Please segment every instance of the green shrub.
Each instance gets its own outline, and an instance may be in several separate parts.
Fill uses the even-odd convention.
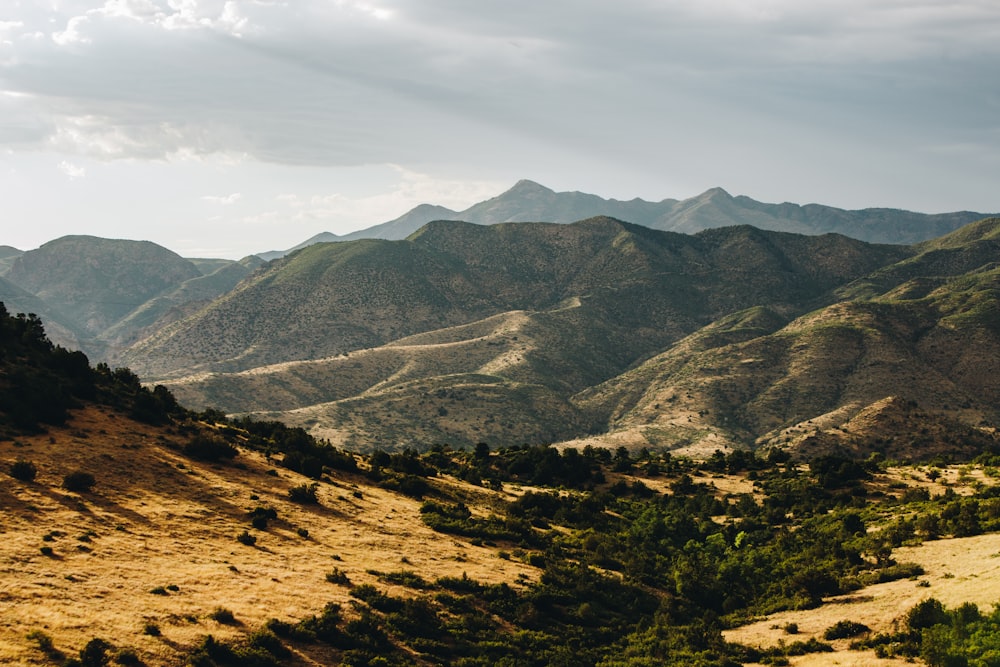
[[[130,648],[123,648],[118,651],[115,657],[115,662],[122,665],[131,666],[139,666],[143,664],[136,651]]]
[[[233,459],[238,453],[238,449],[221,437],[216,435],[210,435],[198,434],[183,446],[183,453],[191,458],[208,461],[218,461],[222,459]]]
[[[824,632],[824,639],[830,640],[856,637],[856,636],[870,632],[870,628],[864,624],[847,620],[840,620]]]
[[[316,483],[308,484],[304,483],[298,486],[290,488],[288,492],[290,500],[297,503],[306,504],[318,504],[317,490],[318,486]]]
[[[67,490],[73,492],[82,493],[89,492],[95,484],[96,480],[92,474],[82,471],[75,471],[64,476],[62,486]]]
[[[159,627],[156,623],[150,622],[146,622],[143,628],[143,634],[150,636],[157,637],[161,635],[161,631]]]
[[[350,585],[350,580],[344,571],[338,568],[334,568],[332,571],[326,574],[326,580],[331,583],[341,585]]]
[[[219,623],[229,625],[236,625],[238,623],[232,611],[222,607],[218,607],[209,614],[209,618]]]
[[[427,589],[432,588],[432,585],[416,573],[408,570],[404,570],[396,572],[379,574],[379,578],[387,583],[394,584],[416,589]]]
[[[252,546],[256,544],[257,538],[248,532],[245,530],[238,535],[236,539],[241,543],[248,546]]]
[[[20,459],[11,464],[9,474],[16,479],[26,482],[30,482],[34,480],[37,474],[37,468],[32,462]]]

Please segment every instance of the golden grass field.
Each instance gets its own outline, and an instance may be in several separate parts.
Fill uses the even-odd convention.
[[[501,557],[500,547],[473,546],[466,540],[433,532],[421,522],[418,501],[369,485],[361,475],[336,474],[319,488],[320,505],[299,505],[289,501],[288,490],[309,480],[253,452],[242,451],[235,461],[216,465],[191,461],[175,448],[184,438],[167,430],[134,423],[105,409],[78,411],[65,427],[0,443],[0,471],[19,458],[37,465],[38,477],[27,484],[2,474],[0,487],[0,664],[54,664],[27,635],[37,630],[51,637],[56,649],[71,657],[94,636],[135,651],[148,665],[176,665],[182,652],[210,634],[222,639],[244,634],[271,618],[294,621],[318,612],[328,602],[347,602],[349,586],[329,583],[325,575],[338,568],[353,584],[373,583],[399,596],[407,590],[387,585],[370,572],[414,571],[426,580],[466,574],[475,580],[515,584],[535,579],[540,571],[517,560]],[[809,639],[841,619],[860,620],[876,630],[888,630],[911,606],[930,595],[949,605],[972,601],[987,609],[1000,598],[1000,533],[959,540],[942,540],[896,551],[896,560],[923,564],[925,576],[873,586],[811,610],[780,613],[726,633],[729,640],[760,646]],[[948,470],[932,484],[918,468],[890,470],[890,478],[943,491],[942,481],[958,491],[984,477],[971,467]],[[792,658],[792,665],[898,665],[902,661],[877,660],[873,654],[846,651],[847,641],[837,641],[837,653]],[[522,490],[490,491],[443,477],[434,484],[450,484],[476,512],[488,512],[492,502]],[[694,481],[715,486],[722,493],[752,492],[752,483],[742,477],[697,475]],[[77,469],[92,473],[98,482],[90,493],[72,493],[61,488],[62,476]],[[251,529],[248,511],[258,506],[274,507],[279,516],[264,530]],[[321,646],[297,654],[299,664],[330,664]],[[247,529],[258,538],[254,546],[242,545],[235,536]],[[231,612],[236,622],[220,623],[211,617],[220,608]],[[642,480],[660,492],[668,488],[661,480]],[[798,623],[799,634],[787,635],[783,629],[790,622]],[[159,637],[147,633],[152,625],[160,630]]]
[[[433,532],[419,520],[419,502],[343,476],[319,487],[320,506],[290,503],[287,490],[308,480],[245,451],[231,464],[213,466],[192,461],[160,441],[177,437],[99,410],[88,410],[49,434],[0,443],[0,463],[4,472],[17,457],[33,461],[40,471],[34,482],[24,483],[3,474],[0,487],[0,664],[51,664],[25,635],[37,629],[52,637],[57,648],[72,656],[94,636],[134,650],[150,665],[171,664],[181,648],[192,645],[207,633],[222,638],[245,632],[272,617],[293,621],[317,612],[329,601],[347,601],[348,587],[326,582],[326,574],[339,567],[355,584],[377,582],[367,571],[392,572],[409,569],[429,580],[452,574],[492,582],[534,577],[538,571],[519,562],[500,558],[496,551]],[[246,512],[259,505],[274,507],[279,517],[264,530],[249,530],[259,538],[253,547],[238,543],[235,536],[251,526]],[[59,488],[64,474],[79,469],[92,473],[98,481],[91,493],[75,494]],[[238,624],[219,624],[208,617],[218,607],[231,611]],[[159,626],[160,637],[143,634],[147,623]],[[149,591],[176,586],[164,596]],[[308,529],[308,538],[299,537],[297,528]],[[40,552],[46,545],[54,551],[50,557]]]

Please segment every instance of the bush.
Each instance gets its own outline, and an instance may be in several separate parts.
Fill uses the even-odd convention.
[[[150,622],[146,622],[143,628],[143,634],[150,636],[157,637],[161,635],[161,631],[159,627],[156,623]]]
[[[191,458],[208,461],[218,461],[222,459],[232,459],[238,454],[238,450],[231,444],[219,436],[198,434],[183,447],[183,453]]]
[[[114,660],[119,664],[129,666],[138,666],[144,664],[134,649],[128,648],[124,648],[119,650]]]
[[[73,492],[82,493],[89,492],[95,484],[96,480],[92,474],[82,471],[75,471],[64,476],[62,486],[67,490]]]
[[[318,487],[317,483],[305,484],[290,488],[288,492],[291,501],[303,504],[318,504],[318,499],[316,491]]]
[[[245,530],[235,538],[241,543],[248,546],[252,546],[256,544],[257,538],[248,532]]]
[[[334,568],[332,571],[326,574],[326,579],[329,583],[344,585],[350,585],[350,580],[346,573],[338,568]]]
[[[840,620],[824,632],[824,639],[830,640],[850,638],[870,632],[870,628],[864,624],[847,620]]]
[[[80,652],[80,664],[86,667],[102,667],[107,663],[108,657],[107,652],[113,648],[111,644],[99,638],[95,638],[90,640]]]
[[[210,613],[208,617],[219,623],[229,625],[236,625],[238,623],[232,611],[222,607],[218,607]]]
[[[10,465],[9,474],[16,479],[26,482],[30,482],[34,480],[37,474],[37,468],[32,462],[23,460],[18,460]]]

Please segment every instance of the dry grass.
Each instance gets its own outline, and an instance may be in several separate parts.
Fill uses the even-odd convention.
[[[329,601],[345,602],[349,588],[328,583],[325,575],[337,567],[356,584],[377,582],[367,571],[413,570],[428,580],[465,573],[476,580],[515,582],[536,576],[537,571],[521,563],[499,558],[496,551],[430,531],[419,519],[419,502],[364,484],[363,479],[342,475],[319,487],[320,506],[289,503],[287,490],[308,480],[279,467],[255,453],[243,452],[232,464],[201,464],[183,456],[166,441],[184,442],[180,436],[92,409],[78,413],[66,428],[53,428],[49,434],[0,443],[0,471],[20,457],[34,462],[40,472],[33,483],[20,482],[4,474],[0,483],[0,602],[4,610],[0,624],[0,664],[49,664],[26,635],[38,629],[53,637],[55,646],[70,656],[95,636],[135,650],[150,664],[172,664],[181,650],[208,634],[229,638],[274,617],[292,621],[317,612]],[[73,494],[60,488],[63,475],[81,468],[98,479],[92,493]],[[252,529],[246,512],[259,505],[274,507],[279,517],[264,530]],[[232,611],[236,624],[220,624],[208,616],[219,607]],[[238,543],[235,536],[247,529],[258,538],[254,547]],[[148,623],[161,629],[159,638],[143,632]],[[161,587],[167,594],[151,593]]]
[[[756,622],[724,632],[727,640],[760,647],[772,647],[782,642],[789,643],[814,637],[821,640],[824,631],[838,621],[849,620],[865,624],[876,632],[890,632],[901,623],[907,611],[922,600],[932,597],[951,607],[971,601],[987,612],[1000,600],[1000,534],[995,533],[973,537],[926,542],[920,546],[900,548],[893,553],[896,561],[917,563],[924,568],[926,574],[915,580],[902,580],[874,585],[848,595],[829,598],[817,609],[781,612]],[[814,667],[838,665],[909,665],[903,659],[879,660],[869,651],[850,651],[847,647],[851,640],[836,640],[831,642],[837,651],[830,654],[818,654],[791,659],[791,664],[800,667]],[[783,628],[790,623],[797,624],[799,632],[794,635],[787,634]]]

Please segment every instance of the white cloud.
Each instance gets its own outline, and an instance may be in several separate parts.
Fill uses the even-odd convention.
[[[60,171],[61,171],[71,180],[75,180],[83,178],[86,176],[86,170],[82,167],[64,160],[57,165]]]
[[[75,44],[85,44],[90,43],[90,39],[81,34],[80,30],[82,26],[86,25],[89,20],[87,16],[75,16],[69,19],[64,30],[52,33],[52,39],[58,46],[67,46]]]
[[[242,194],[238,192],[223,196],[202,196],[201,199],[208,202],[220,204],[224,206],[232,205],[242,198]]]

